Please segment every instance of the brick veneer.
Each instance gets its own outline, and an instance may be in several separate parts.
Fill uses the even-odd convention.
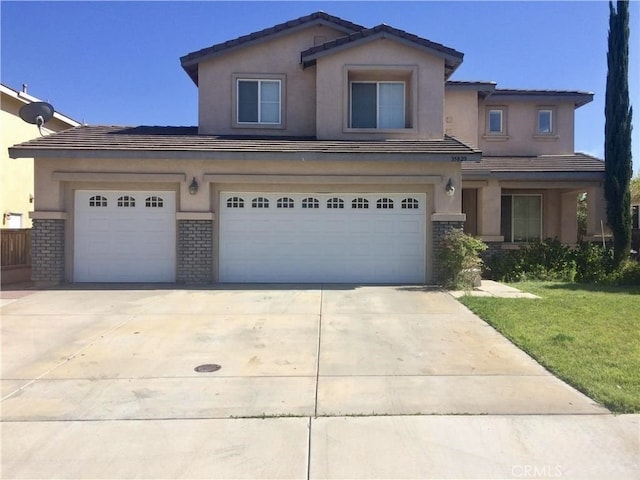
[[[212,283],[213,279],[213,221],[209,220],[178,220],[178,251],[177,282],[185,284],[203,284]]]
[[[32,268],[31,277],[34,282],[59,283],[64,281],[65,221],[61,219],[33,219],[32,224]]]
[[[445,235],[453,229],[462,229],[465,223],[461,221],[433,221],[432,224],[433,237],[432,235],[433,255],[433,281],[436,283],[443,283],[444,277],[444,266],[441,259],[442,245]]]

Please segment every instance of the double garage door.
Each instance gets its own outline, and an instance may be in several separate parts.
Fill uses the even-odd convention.
[[[426,199],[424,194],[312,194],[223,192],[220,199],[220,226],[219,275],[222,282],[423,283],[425,279],[425,239]]]
[[[426,200],[425,194],[314,194],[225,192],[220,195],[219,220],[219,242],[213,242],[218,249],[219,282],[423,283],[425,279],[425,240]],[[176,205],[175,192],[157,191],[76,191],[75,202],[74,253],[74,282],[174,282],[176,270]]]

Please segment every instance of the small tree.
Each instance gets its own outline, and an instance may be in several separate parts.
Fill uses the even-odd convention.
[[[632,111],[629,101],[628,81],[629,7],[628,1],[618,0],[616,12],[611,1],[609,3],[610,11],[607,62],[608,67],[605,104],[605,196],[607,203],[607,219],[614,236],[614,263],[619,266],[629,255],[631,243],[631,226],[630,181],[632,174],[631,145]]]

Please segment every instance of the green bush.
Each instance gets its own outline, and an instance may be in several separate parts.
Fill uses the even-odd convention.
[[[487,277],[498,281],[513,282],[532,280],[556,280],[581,283],[611,285],[640,285],[640,262],[628,260],[622,263],[616,270],[613,259],[613,252],[611,248],[588,242],[581,243],[576,250],[562,245],[558,240],[547,239],[547,240],[526,245],[517,250],[504,251],[486,261],[483,274]]]
[[[561,244],[558,239],[547,239],[523,246],[519,249],[506,251],[492,257],[486,264],[485,274],[494,280],[512,282],[531,280],[548,280],[573,281],[576,275],[576,263],[572,252],[570,248]]]
[[[480,240],[464,233],[462,229],[452,229],[449,233],[445,235],[442,245],[442,259],[444,270],[444,281],[445,287],[455,289],[471,289],[474,285],[474,280],[482,263],[479,253],[487,249],[487,245]]]
[[[574,253],[576,261],[576,281],[580,283],[602,284],[609,283],[609,279],[614,269],[613,256],[613,252],[611,248],[604,247],[598,244],[583,242]]]

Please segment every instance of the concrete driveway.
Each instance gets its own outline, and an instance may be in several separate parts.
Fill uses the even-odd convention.
[[[5,302],[2,311],[2,478],[546,478],[562,472],[562,478],[637,478],[639,416],[615,417],[586,397],[554,377],[446,293],[417,287],[304,286],[229,286],[199,290],[150,287],[135,289],[76,288],[34,292]],[[198,365],[220,365],[216,372],[196,373]]]

